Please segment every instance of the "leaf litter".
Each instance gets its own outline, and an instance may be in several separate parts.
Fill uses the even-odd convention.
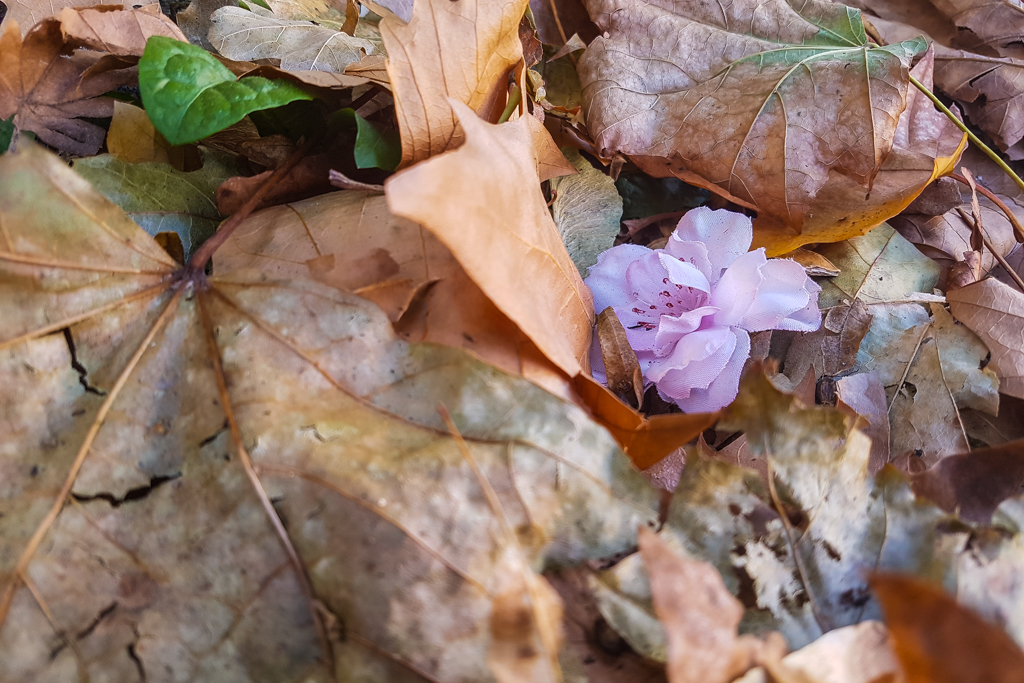
[[[3,20],[0,63],[0,247],[0,425],[0,680],[672,681],[1015,681],[1024,634],[1020,371],[1024,184],[1007,174],[1020,152],[1018,6],[974,0],[854,0],[864,13],[832,3],[736,3],[721,9],[695,2],[405,2],[194,0],[190,7],[14,3]],[[583,278],[609,248],[663,250],[687,211],[700,206],[750,215],[755,243],[816,279],[823,324],[815,331],[754,332],[738,399],[719,413],[686,413],[646,375],[620,319],[595,308]],[[934,84],[958,117],[999,146],[1002,168],[924,93]],[[606,384],[589,374],[595,348],[604,360]]]

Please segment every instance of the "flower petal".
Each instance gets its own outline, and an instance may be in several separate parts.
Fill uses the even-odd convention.
[[[711,285],[703,272],[691,263],[680,260],[667,253],[662,252],[658,254],[660,263],[664,267],[668,274],[669,281],[674,284],[697,289],[706,293],[711,293]]]
[[[814,331],[820,328],[822,320],[822,315],[819,305],[819,295],[822,288],[812,279],[808,276],[803,287],[808,294],[808,302],[807,306],[789,315],[777,325],[776,329],[802,331]]]
[[[706,316],[712,315],[718,311],[716,307],[705,306],[683,313],[678,316],[662,316],[659,322],[653,348],[656,354],[663,356],[669,353],[683,336],[692,333],[698,329]]]
[[[707,387],[724,368],[735,344],[735,335],[726,327],[712,327],[685,335],[679,340],[669,355],[652,363],[647,376],[658,385],[663,394],[674,397],[686,396],[693,387]],[[722,350],[724,346],[729,347],[723,354]]]
[[[749,331],[759,331],[778,328],[782,321],[792,314],[806,308],[810,303],[810,293],[803,287],[808,280],[806,272],[802,266],[794,261],[785,259],[767,261],[759,270],[762,279],[753,302],[737,325]]]
[[[699,242],[705,243],[711,269],[708,279],[711,283],[715,283],[721,275],[721,271],[749,249],[753,236],[751,219],[745,215],[725,210],[712,210],[707,207],[698,207],[688,212],[682,217],[673,234],[679,236],[680,241]]]
[[[760,270],[767,262],[763,248],[743,254],[734,260],[714,287],[709,304],[722,309],[715,316],[715,324],[725,326],[738,325],[754,302],[763,279]]]
[[[648,254],[653,253],[650,249],[637,245],[623,244],[604,251],[598,257],[597,263],[589,269],[589,275],[585,281],[594,296],[595,311],[600,312],[609,306],[631,308],[634,300],[625,284],[625,273],[630,264]]]
[[[698,241],[686,241],[679,236],[678,231],[674,231],[666,244],[665,251],[680,260],[689,263],[699,269],[709,281],[717,281],[720,272],[713,273],[716,277],[712,280],[712,268],[706,245]]]
[[[733,402],[737,396],[740,378],[751,348],[749,335],[745,330],[734,328],[730,331],[735,335],[736,343],[728,361],[723,369],[707,389],[694,388],[687,397],[674,400],[680,409],[687,413],[712,412],[721,409]]]

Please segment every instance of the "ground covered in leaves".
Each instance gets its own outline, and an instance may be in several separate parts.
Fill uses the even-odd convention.
[[[90,0],[0,2],[0,683],[59,681],[773,683],[1006,683],[1024,680],[1024,195],[1024,8],[1013,0],[733,0],[220,0],[98,5]],[[642,258],[665,267],[649,293],[640,284]],[[596,305],[613,291],[652,310]],[[751,296],[737,313],[734,290]]]

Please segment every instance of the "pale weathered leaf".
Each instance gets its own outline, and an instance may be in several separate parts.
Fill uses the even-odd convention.
[[[518,26],[529,0],[499,3],[476,0],[422,0],[414,5],[411,21],[405,23],[396,17],[385,17],[379,25],[388,55],[387,69],[396,100],[396,111],[403,148],[403,163],[410,164],[459,146],[466,137],[449,99],[465,104],[484,119],[494,122],[505,106],[507,79],[511,70],[522,58],[522,48],[518,33]]]
[[[312,22],[282,19],[259,7],[248,10],[238,7],[227,6],[214,11],[208,39],[220,54],[233,60],[250,61],[262,59],[279,60],[280,68],[289,71],[323,71],[341,73],[350,65],[373,53],[374,47],[370,42]]]
[[[991,278],[951,292],[947,296],[954,317],[977,334],[988,347],[992,354],[992,365],[1000,381],[1000,391],[1024,399],[1024,322],[1024,295],[1018,290]]]
[[[599,254],[613,246],[615,237],[619,232],[623,204],[613,180],[607,175],[594,167],[576,150],[567,149],[563,152],[579,173],[573,175],[554,178],[550,181],[555,198],[552,207],[553,217],[571,258],[581,274],[585,275],[590,267],[596,263]]]
[[[580,62],[588,127],[602,153],[623,152],[655,176],[674,174],[758,211],[754,246],[765,246],[773,256],[811,242],[836,241],[863,233],[902,209],[955,155],[964,137],[918,92],[907,93],[910,61],[926,47],[922,38],[882,48],[869,45],[857,10],[817,0],[795,6],[782,0],[733,2],[724,7],[690,0],[674,0],[658,6],[633,0],[590,0],[589,9],[607,36],[596,39]],[[930,58],[917,66],[920,81],[931,83]]]
[[[197,171],[181,172],[164,162],[130,163],[110,154],[76,160],[73,166],[76,171],[90,182],[95,189],[121,208],[150,235],[155,236],[162,232],[174,232],[180,238],[186,258],[214,233],[222,217],[216,208],[215,195],[218,185],[239,172],[233,157],[207,150],[203,167]]]
[[[311,22],[340,32],[345,25],[347,4],[342,0],[263,0],[271,13],[279,19],[296,21]],[[191,4],[177,14],[178,24],[190,41],[212,51],[214,49],[208,38],[214,13],[222,7],[238,5],[232,0],[192,0]],[[251,7],[255,6],[260,10],[260,3],[246,3]]]
[[[58,16],[66,45],[75,48],[86,48],[115,55],[140,57],[144,51],[148,37],[163,36],[186,42],[185,36],[175,24],[162,13],[158,2],[133,9],[121,9],[109,6],[101,6],[94,8],[64,8]]]
[[[0,679],[31,680],[174,678],[187,680],[245,678],[279,681],[486,681],[491,617],[506,540],[479,482],[436,410],[445,405],[519,537],[529,567],[566,566],[623,552],[634,543],[636,526],[656,522],[656,496],[608,436],[580,409],[452,349],[399,342],[382,312],[368,302],[307,280],[279,280],[253,269],[205,279],[195,271],[178,271],[153,241],[53,155],[29,148],[0,158],[2,328],[0,409],[10,434],[0,445],[5,485],[0,502]]]
[[[7,23],[16,22],[20,26],[23,36],[31,29],[42,20],[60,13],[63,8],[90,8],[98,4],[93,0],[51,0],[45,3],[36,2],[32,0],[13,0],[4,3],[8,9],[3,20],[2,29],[6,31]],[[140,2],[129,1],[129,2],[118,3],[108,0],[102,4],[106,7],[121,5],[126,9],[137,8],[151,4],[159,6],[158,2],[149,3],[144,0]]]

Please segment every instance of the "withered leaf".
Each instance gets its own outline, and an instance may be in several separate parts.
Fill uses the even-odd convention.
[[[86,119],[111,117],[114,101],[102,95],[138,79],[130,63],[113,56],[79,49],[69,57],[63,55],[64,45],[60,24],[55,18],[39,23],[22,38],[16,22],[6,22],[6,30],[0,38],[0,121],[13,116],[16,129],[32,131],[45,143],[70,154],[84,156],[95,154],[103,144],[106,130]]]
[[[15,22],[20,25],[23,35],[33,28],[36,24],[44,19],[57,15],[65,8],[90,8],[99,4],[94,0],[51,0],[45,3],[41,3],[30,0],[13,0],[5,3],[7,11],[4,17],[2,28],[6,30],[8,23]],[[102,5],[116,9],[120,4],[126,9],[144,7],[150,4],[159,5],[158,1],[151,3],[144,0],[137,2],[131,1],[120,3],[110,0],[106,0]]]
[[[971,50],[976,53],[1013,57],[1024,58],[1024,48],[1017,37],[1024,32],[1024,10],[1015,0],[929,0],[938,12],[956,25],[958,30],[950,46]]]
[[[87,8],[64,8],[58,16],[66,44],[73,48],[86,48],[115,55],[141,57],[148,38],[154,36],[163,36],[187,42],[186,37],[174,23],[161,12],[159,2],[134,9],[121,9],[110,6]]]
[[[599,343],[609,389],[621,400],[634,408],[639,408],[643,401],[644,391],[642,373],[635,353],[629,345],[625,330],[612,308],[608,307],[598,315],[595,331]]]
[[[835,241],[865,232],[901,209],[935,176],[937,158],[956,154],[963,137],[956,131],[949,140],[940,114],[907,90],[911,59],[926,48],[922,38],[880,48],[869,45],[857,10],[818,0],[793,5],[782,0],[734,2],[724,6],[692,0],[675,0],[657,6],[635,0],[590,0],[587,7],[607,36],[595,39],[579,64],[589,131],[604,154],[623,152],[655,176],[674,174],[759,211],[755,246],[765,246],[773,256],[810,242]],[[927,134],[907,119],[926,116],[931,124]],[[894,139],[906,153],[893,155]]]
[[[1022,330],[1024,326],[1024,293],[997,280],[991,278],[948,293],[947,297],[954,317],[977,334],[992,352],[992,365],[1000,381],[1000,391],[1024,399],[1024,349],[1021,342]]]
[[[423,0],[413,6],[412,19],[407,24],[396,17],[384,17],[379,26],[388,55],[387,70],[394,93],[405,166],[461,145],[465,135],[449,99],[465,104],[485,120],[495,122],[505,105],[508,74],[522,58],[522,47],[518,34],[518,26],[529,0],[496,3],[479,0],[463,0],[454,4],[449,0]]]
[[[571,377],[587,369],[594,313],[591,295],[570,257],[549,212],[539,186],[540,178],[552,175],[550,167],[545,168],[545,151],[554,145],[538,120],[531,116],[496,126],[481,121],[466,105],[453,101],[452,106],[466,132],[466,145],[394,175],[385,182],[387,201],[392,212],[427,227],[454,255],[461,265],[492,302],[527,335],[553,363]]]
[[[172,263],[150,238],[53,155],[29,147],[0,158],[0,307],[0,413],[9,430],[0,447],[4,483],[0,506],[0,679],[133,679],[148,670],[187,680],[256,675],[273,681],[486,681],[492,607],[507,539],[480,483],[489,482],[531,568],[566,566],[623,552],[635,542],[635,528],[656,521],[656,496],[609,437],[580,409],[450,348],[401,343],[374,304],[307,280],[279,280],[258,271],[223,272],[200,283]],[[478,478],[435,408],[447,406],[482,475]]]
[[[902,663],[907,683],[1017,683],[1024,680],[1024,652],[1007,634],[969,609],[960,605],[939,587],[917,578],[895,574],[875,574],[871,579],[871,588],[882,604],[897,656]]]

